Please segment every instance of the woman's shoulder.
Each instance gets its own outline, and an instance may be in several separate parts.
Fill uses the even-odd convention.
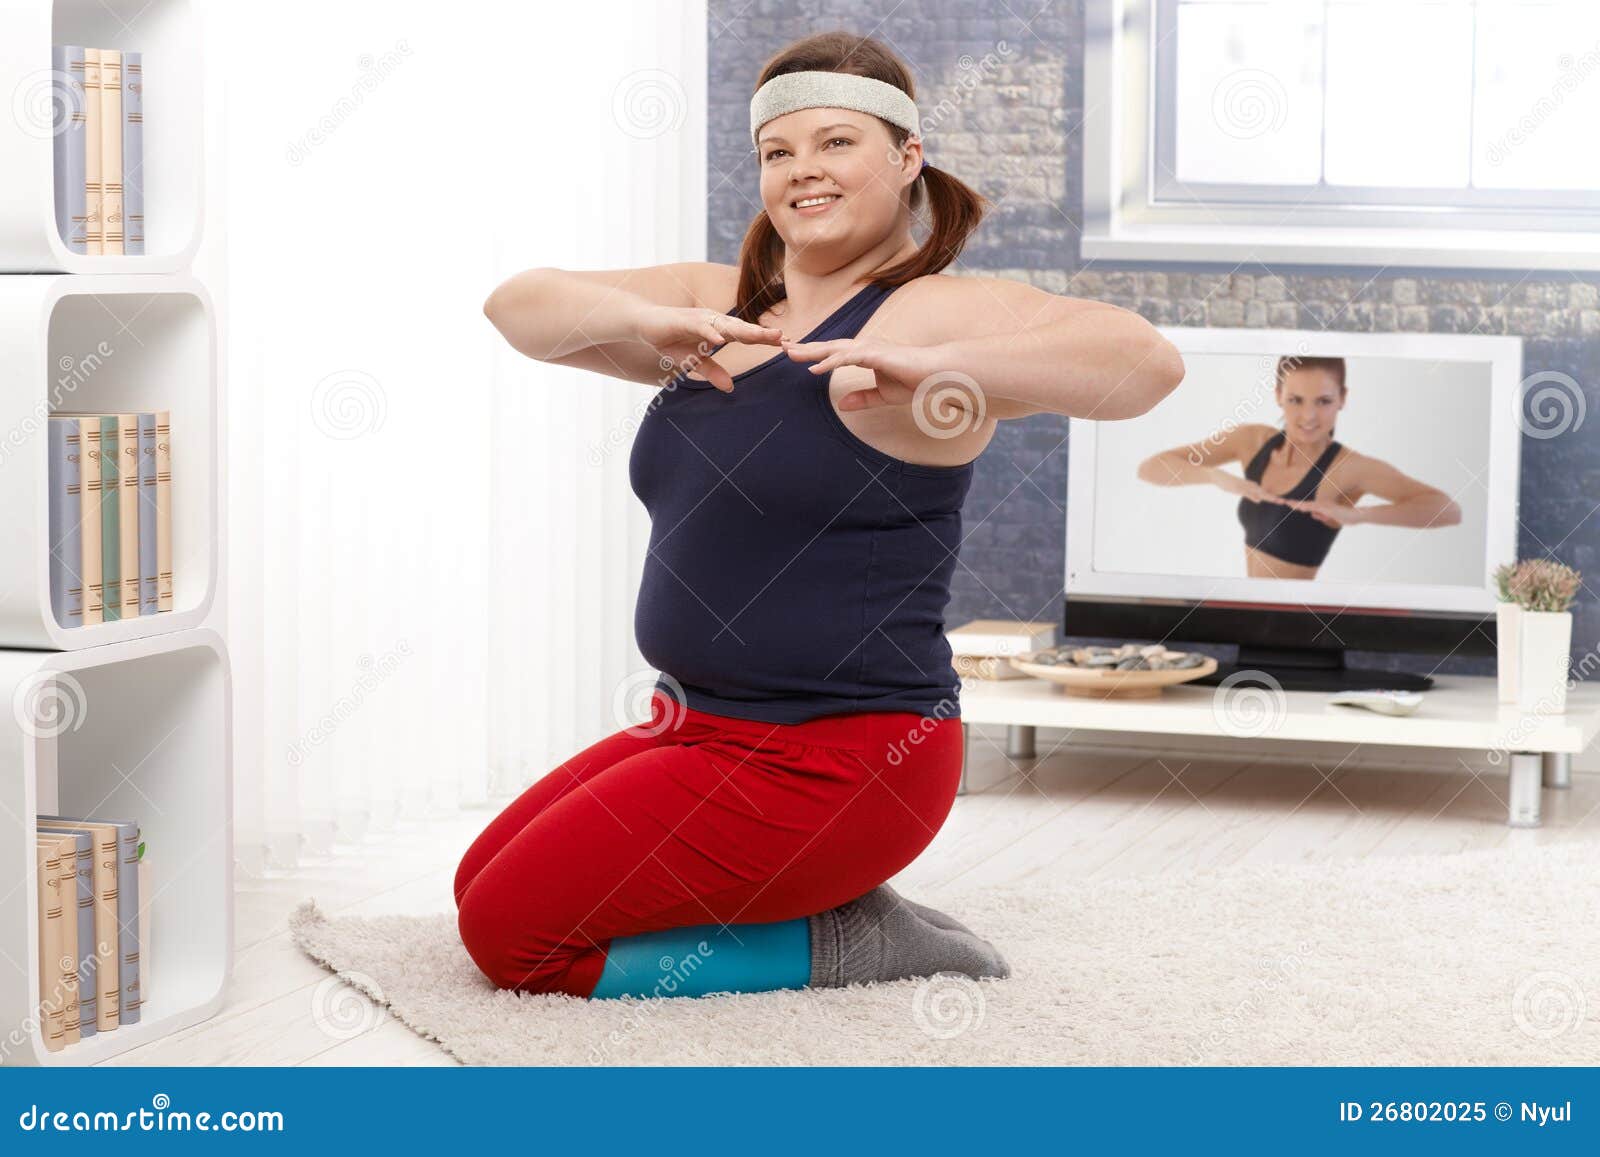
[[[911,279],[896,288],[895,296],[920,308],[946,308],[965,312],[974,307],[1014,305],[1019,302],[1033,302],[1065,299],[1022,282],[1004,278],[964,274],[930,273]]]
[[[1243,459],[1247,461],[1280,432],[1277,427],[1262,423],[1241,423],[1232,428],[1231,436]]]
[[[694,305],[703,308],[711,308],[723,313],[731,311],[735,303],[739,273],[738,266],[711,262],[675,262],[653,267],[657,271],[672,277],[691,299]]]
[[[917,318],[924,328],[947,338],[977,336],[1051,323],[1086,309],[1114,309],[1118,307],[1091,299],[1067,297],[1011,278],[960,274],[936,273],[918,277],[898,286],[883,308]]]

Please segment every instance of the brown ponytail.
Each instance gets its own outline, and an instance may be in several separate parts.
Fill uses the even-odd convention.
[[[910,206],[914,215],[927,205],[929,221],[928,238],[911,257],[872,276],[870,283],[891,288],[943,269],[954,260],[980,222],[988,205],[983,197],[954,176],[928,163],[911,186]],[[864,76],[893,84],[915,98],[914,82],[905,63],[883,43],[840,31],[820,34],[797,41],[773,57],[762,70],[756,88],[774,77],[798,71],[832,71]],[[784,244],[764,210],[751,222],[741,247],[734,315],[754,324],[769,307],[785,299],[783,272]],[[884,122],[897,149],[910,137],[905,129]]]

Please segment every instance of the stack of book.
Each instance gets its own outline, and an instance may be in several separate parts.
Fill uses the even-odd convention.
[[[60,120],[55,133],[55,208],[59,233],[70,252],[94,255],[141,255],[145,253],[143,176],[142,53],[59,44],[53,50],[60,104]]]
[[[1045,622],[1020,622],[1005,620],[975,620],[947,633],[953,656],[953,665],[962,679],[1004,679],[1025,677],[1025,673],[1011,665],[1010,658],[1057,645],[1057,624]]]
[[[132,821],[95,821],[43,814],[37,818],[36,843],[39,918],[40,1031],[48,1050],[54,1053],[100,1032],[138,1023],[148,991],[144,963],[149,960],[149,883],[139,825]]]
[[[57,412],[50,415],[49,478],[50,587],[55,618],[62,627],[83,626],[172,611],[173,605],[170,424],[168,410],[124,413]]]

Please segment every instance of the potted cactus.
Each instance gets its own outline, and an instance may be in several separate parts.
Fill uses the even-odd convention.
[[[1494,577],[1504,599],[1517,607],[1515,628],[1515,702],[1523,712],[1560,713],[1565,710],[1572,627],[1570,608],[1582,583],[1580,573],[1552,559],[1523,560],[1514,566],[1500,568]]]

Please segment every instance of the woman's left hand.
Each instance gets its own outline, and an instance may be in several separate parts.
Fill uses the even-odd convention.
[[[1363,522],[1363,515],[1357,506],[1343,504],[1312,501],[1293,501],[1285,504],[1309,515],[1326,525],[1339,528]]]
[[[792,360],[816,363],[808,367],[811,373],[820,375],[842,366],[860,366],[873,371],[874,384],[851,391],[838,399],[837,408],[842,411],[862,410],[887,405],[907,405],[913,401],[918,386],[939,371],[934,351],[928,348],[886,342],[874,339],[851,338],[812,342],[782,342],[783,349]]]

